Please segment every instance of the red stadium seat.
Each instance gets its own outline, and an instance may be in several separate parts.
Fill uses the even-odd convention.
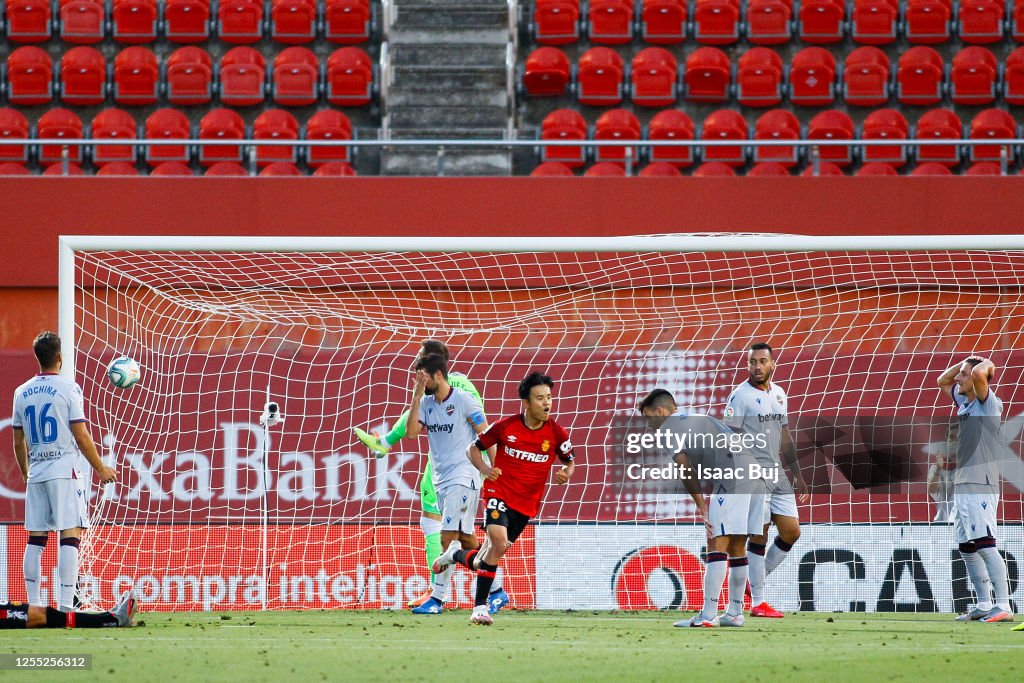
[[[140,174],[133,164],[126,162],[113,162],[100,167],[96,174],[98,176],[137,176]]]
[[[915,137],[922,140],[949,139],[960,139],[963,135],[963,127],[960,119],[953,111],[946,109],[934,109],[923,114],[918,121]],[[952,144],[948,145],[938,145],[918,146],[917,151],[917,162],[934,162],[952,166],[958,165],[961,160],[961,154],[959,146]]]
[[[536,0],[532,26],[533,33],[538,43],[553,45],[575,43],[579,38],[580,10],[580,0]]]
[[[844,176],[842,169],[836,164],[829,162],[820,162],[816,171],[813,164],[809,164],[800,175],[803,177]]]
[[[587,136],[587,129],[585,121],[580,113],[571,109],[558,109],[547,115],[542,122],[541,140],[585,140]],[[555,161],[563,163],[571,168],[578,168],[584,164],[586,158],[584,148],[580,146],[542,146],[541,161]]]
[[[191,177],[193,174],[190,168],[182,162],[170,161],[158,164],[149,175],[154,176],[167,177],[184,176]]]
[[[678,168],[674,164],[663,162],[652,162],[639,171],[638,176],[643,177],[678,177],[682,175]]]
[[[746,174],[749,177],[759,177],[780,176],[787,177],[790,175],[786,165],[776,162],[762,162],[754,165]]]
[[[184,140],[192,138],[191,127],[188,119],[184,113],[179,110],[171,108],[157,110],[146,119],[145,126],[145,138],[153,140]],[[189,149],[184,145],[148,145],[146,149],[146,161],[151,165],[169,161],[188,162],[190,158]]]
[[[237,162],[225,162],[213,163],[204,173],[205,176],[219,176],[240,177],[249,176],[248,172]]]
[[[944,70],[942,58],[934,49],[924,46],[917,46],[909,49],[900,56],[897,73],[897,97],[902,104],[918,105],[936,104],[941,101]]]
[[[324,27],[326,40],[340,44],[356,44],[365,42],[370,38],[372,15],[369,0],[327,0],[324,13]]]
[[[147,48],[139,46],[132,46],[123,50],[116,56],[114,64],[114,99],[118,104],[133,105],[146,105],[155,103],[159,97],[159,84],[160,78],[159,65],[155,54]]]
[[[354,47],[344,47],[336,50],[328,58],[326,72],[326,98],[328,103],[339,106],[363,106],[369,104],[373,97],[373,65],[368,55],[361,49]]]
[[[65,52],[61,60],[61,100],[67,104],[85,106],[101,104],[105,99],[107,87],[106,83],[107,73],[105,60],[99,51],[91,47],[79,46]]]
[[[966,170],[965,175],[970,176],[999,176],[1003,174],[999,164],[995,162],[978,162]]]
[[[15,162],[8,162],[10,161],[0,163],[0,176],[31,175],[31,173],[23,164]]]
[[[265,97],[266,65],[262,54],[253,48],[241,46],[229,50],[221,59],[219,68],[220,98],[223,103],[233,106],[251,106],[263,102]]]
[[[1019,105],[1024,105],[1024,47],[1018,47],[1006,59],[1005,65],[1003,93],[1005,99],[1008,104]]]
[[[855,43],[877,45],[890,43],[896,41],[899,15],[899,3],[895,0],[854,0],[851,21],[851,34]]]
[[[309,49],[302,47],[289,47],[278,53],[274,60],[273,71],[273,99],[278,104],[286,106],[307,106],[317,101],[319,92],[319,63],[315,54]]]
[[[253,123],[253,140],[299,140],[299,128],[295,117],[287,111],[280,109],[269,109],[260,114]],[[261,145],[256,147],[256,162],[259,168],[275,162],[284,162],[295,163],[297,159],[296,147],[290,146],[275,146]]]
[[[950,0],[909,0],[905,10],[905,35],[908,41],[913,44],[932,44],[943,43],[949,40],[952,34],[952,4]]]
[[[1002,110],[993,108],[984,110],[976,115],[970,124],[969,139],[973,140],[988,139],[1005,139],[1017,137],[1017,127],[1012,115]],[[984,161],[1000,161],[1001,146],[993,145],[971,145],[968,154],[970,162]],[[1006,146],[1007,162],[1012,163],[1015,157],[1015,149],[1013,145]]]
[[[1,108],[0,113],[0,138],[13,139],[28,139],[30,132],[28,121],[23,113],[13,108]],[[23,163],[28,161],[28,145],[1,145],[0,150],[0,162],[19,162]]]
[[[905,118],[900,112],[894,109],[879,109],[868,115],[862,126],[862,139],[867,140],[887,139],[904,140],[908,139],[909,127]],[[907,148],[903,146],[865,146],[862,157],[865,162],[879,162],[888,163],[897,168],[905,164],[907,159]]]
[[[850,140],[855,139],[854,124],[849,115],[844,112],[836,110],[826,110],[815,115],[808,123],[807,140]],[[818,159],[833,163],[840,167],[844,167],[853,163],[852,150],[850,146],[831,145],[818,147]]]
[[[693,174],[693,177],[712,177],[735,176],[736,174],[732,167],[728,164],[720,162],[708,162],[699,166]]]
[[[643,0],[641,15],[641,34],[644,42],[652,44],[675,44],[683,42],[686,37],[687,6],[685,0]]]
[[[166,0],[164,11],[164,32],[169,42],[188,43],[202,42],[208,39],[210,34],[210,0]]]
[[[866,176],[899,176],[898,171],[889,164],[881,162],[871,162],[864,165],[854,174],[859,177]]]
[[[580,58],[577,73],[577,90],[578,100],[581,104],[593,106],[609,106],[621,103],[623,98],[623,65],[621,57],[611,49],[603,47],[594,47],[585,52]]]
[[[1005,14],[1005,4],[1000,0],[961,0],[958,13],[959,23],[958,33],[960,40],[966,43],[985,44],[1000,42],[1003,38],[1003,34]]]
[[[792,112],[781,109],[775,109],[764,113],[758,119],[755,125],[754,140],[800,140],[800,123]],[[797,164],[799,160],[799,149],[795,146],[755,146],[754,151],[754,163],[771,162],[776,162],[788,168]]]
[[[50,39],[52,28],[52,14],[51,5],[48,0],[6,0],[6,37],[13,43],[30,43],[45,42]]]
[[[312,42],[316,36],[317,18],[317,9],[315,0],[272,0],[270,20],[271,36],[277,42],[288,44],[302,44]]]
[[[235,111],[223,108],[211,110],[202,118],[199,125],[199,138],[205,140],[243,140],[246,136],[245,126],[241,116]],[[200,147],[199,156],[200,163],[204,166],[209,166],[219,161],[241,161],[243,157],[241,145],[232,145],[218,146],[204,145]]]
[[[996,99],[999,67],[995,55],[984,47],[971,46],[963,49],[953,57],[950,81],[950,97],[954,103],[965,105],[983,105],[992,103]]]
[[[742,106],[761,107],[777,106],[782,100],[783,66],[781,58],[777,52],[769,48],[756,47],[747,51],[740,57],[737,72],[737,100]]]
[[[740,8],[738,0],[696,0],[694,14],[694,37],[698,43],[716,45],[729,45],[738,41],[740,28]]]
[[[574,173],[569,167],[562,163],[556,162],[544,162],[535,167],[530,174],[531,177],[557,177],[559,176],[574,177]]]
[[[674,104],[677,98],[678,65],[674,56],[668,50],[658,47],[647,47],[632,59],[631,70],[632,75],[631,98],[635,105],[650,107],[665,107]]]
[[[302,176],[303,174],[294,164],[286,162],[276,162],[265,166],[258,176]]]
[[[701,47],[691,53],[687,58],[685,66],[684,79],[686,90],[685,98],[689,101],[697,102],[720,103],[728,101],[731,82],[731,68],[728,56],[720,49],[712,47]]]
[[[746,121],[739,112],[727,109],[721,109],[711,113],[704,120],[700,139],[708,141],[729,140],[745,140],[749,138],[749,129]],[[747,154],[744,146],[712,146],[704,148],[704,160],[721,162],[731,166],[741,166],[745,164],[747,159]]]
[[[748,41],[753,44],[764,45],[784,44],[792,38],[792,0],[751,0],[747,5],[746,18],[746,29]]]
[[[94,44],[102,41],[104,37],[105,21],[105,8],[102,0],[60,0],[60,35],[65,42],[80,44]]]
[[[112,14],[113,37],[119,42],[133,44],[147,43],[156,40],[159,15],[159,10],[156,0],[114,0]]]
[[[212,60],[206,50],[193,46],[185,46],[176,50],[168,57],[166,70],[167,100],[174,105],[190,105],[207,104],[212,100],[213,82]]]
[[[675,109],[666,109],[656,114],[651,120],[648,126],[648,139],[653,141],[664,140],[694,140],[695,136],[694,124],[689,116],[682,111]],[[694,147],[685,147],[651,146],[650,157],[652,162],[663,162],[672,164],[678,167],[685,167],[691,165],[694,159]]]
[[[223,42],[237,44],[255,43],[263,38],[264,5],[260,0],[219,0],[217,17],[218,37]]]
[[[586,177],[622,177],[626,175],[625,169],[619,164],[611,162],[601,162],[592,166],[585,171],[583,175]]]
[[[560,96],[564,94],[570,82],[570,64],[567,56],[557,48],[544,46],[533,51],[527,58],[524,69],[523,86],[526,95],[532,97],[539,97]]]
[[[1012,39],[1019,43],[1024,41],[1024,1],[1020,0],[1014,0],[1012,10],[1010,25],[1010,31]]]
[[[324,109],[311,116],[307,123],[305,136],[307,140],[350,140],[352,136],[352,126],[347,116],[341,112],[331,109]],[[311,167],[316,167],[323,164],[339,162],[346,164],[349,160],[349,148],[345,146],[317,146],[308,148],[307,155],[307,164]]]
[[[65,168],[63,163],[56,163],[52,164],[45,169],[42,175],[47,176],[82,176],[86,175],[84,171],[79,164],[71,162]]]
[[[844,39],[845,17],[845,3],[841,0],[801,0],[798,12],[798,25],[800,38],[803,42],[813,44],[830,44],[840,42]]]
[[[596,121],[594,132],[594,140],[640,140],[641,126],[636,117],[629,111],[625,109],[613,109],[603,113]],[[610,146],[599,146],[596,150],[595,161],[600,162],[627,163],[636,164],[638,156],[636,147]]]
[[[632,41],[634,7],[632,0],[590,0],[588,12],[588,30],[591,43],[600,44],[623,44]]]
[[[315,176],[336,176],[353,177],[358,175],[356,171],[347,163],[335,162],[320,165],[313,174]]]
[[[135,140],[137,136],[137,123],[132,115],[120,109],[114,108],[109,108],[100,112],[93,118],[91,128],[91,138],[95,140],[124,139]],[[108,163],[119,162],[134,163],[136,159],[136,147],[128,145],[123,146],[103,145],[95,145],[93,149],[93,160],[95,165],[101,167]]]
[[[909,174],[912,176],[946,176],[953,175],[952,171],[947,167],[945,165],[933,162],[925,162],[927,163],[920,164]]]
[[[53,99],[53,66],[49,54],[42,49],[34,46],[22,46],[11,52],[7,59],[6,78],[6,94],[8,103],[24,106],[47,104]]]
[[[831,52],[821,47],[807,47],[794,55],[790,66],[789,83],[789,99],[794,104],[804,106],[826,106],[834,103],[835,96],[836,64]]]
[[[84,136],[83,124],[75,113],[67,109],[59,108],[49,110],[38,119],[36,130],[36,139],[55,139],[59,138],[80,139]],[[47,166],[51,164],[60,164],[63,160],[62,145],[41,145],[38,158],[41,165]],[[81,145],[71,145],[67,147],[69,161],[78,164],[82,162],[83,154]]]
[[[877,47],[865,46],[853,50],[847,57],[844,64],[843,89],[844,99],[847,105],[862,106],[877,106],[885,103],[889,98],[890,63],[887,56]]]

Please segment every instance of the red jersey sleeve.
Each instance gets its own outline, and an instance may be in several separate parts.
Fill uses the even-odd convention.
[[[573,447],[567,430],[558,423],[553,422],[552,425],[557,444],[556,449],[559,459],[565,462],[570,462],[574,460],[575,456]]]
[[[496,445],[504,442],[504,430],[508,422],[508,418],[503,418],[497,422],[489,425],[488,429],[479,435],[476,442],[477,448],[482,451],[487,450]]]

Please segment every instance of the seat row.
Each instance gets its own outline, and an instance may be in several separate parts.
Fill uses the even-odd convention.
[[[3,70],[2,87],[7,102],[16,105],[40,105],[58,99],[66,105],[83,106],[102,104],[110,96],[115,103],[126,106],[151,105],[163,98],[174,105],[200,105],[210,103],[215,97],[225,104],[233,106],[250,106],[262,103],[268,97],[281,106],[309,106],[321,99],[335,106],[361,106],[370,103],[374,95],[374,67],[368,55],[357,47],[342,47],[333,52],[322,67],[313,52],[303,47],[289,47],[279,52],[271,65],[267,65],[262,54],[252,47],[240,46],[227,51],[215,67],[209,53],[196,46],[181,47],[171,54],[162,69],[154,52],[142,46],[127,47],[118,53],[109,69],[103,55],[93,47],[77,46],[64,53],[55,70],[48,53],[36,46],[23,46],[10,53]]]
[[[247,176],[252,175],[239,162],[216,162],[204,170],[203,176]],[[186,176],[190,177],[194,175],[192,170],[186,163],[171,161],[157,164],[148,175],[155,177]],[[97,168],[95,176],[136,176],[143,175],[134,164],[126,162],[113,162]],[[294,163],[276,162],[265,166],[258,176],[303,176],[303,172]],[[312,176],[354,176],[358,174],[348,163],[332,162],[318,166]],[[41,174],[47,176],[83,176],[88,174],[79,164],[70,163],[66,165],[56,164],[48,166]],[[32,171],[23,164],[15,162],[1,162],[0,167],[0,176],[32,175]]]
[[[139,44],[151,42],[161,37],[173,42],[190,43],[206,41],[215,35],[223,42],[241,44],[254,43],[266,37],[285,44],[301,44],[311,42],[319,37],[339,44],[358,44],[369,39],[372,28],[373,13],[369,0],[327,0],[321,3],[311,0],[219,0],[214,8],[209,0],[112,0],[109,6],[104,0],[6,0],[4,35],[15,44],[45,42],[56,36],[69,43],[90,44],[101,42],[108,36],[122,43]]]
[[[776,162],[762,162],[752,166],[744,175],[749,177],[791,176],[791,170],[784,165]],[[623,165],[610,162],[599,162],[587,168],[583,177],[625,177],[628,173]],[[682,173],[677,166],[664,162],[652,162],[645,165],[636,175],[640,177],[680,177]],[[719,162],[707,162],[697,166],[691,175],[695,177],[736,176],[737,172],[732,166]],[[531,177],[568,177],[576,175],[572,169],[560,162],[542,162],[531,173]],[[889,163],[869,162],[863,165],[852,175],[859,176],[894,176],[899,174]],[[803,177],[826,176],[844,176],[844,170],[831,162],[821,162],[817,169],[809,164],[799,175]],[[964,171],[964,176],[983,176],[1004,175],[999,163],[983,161],[974,164]],[[948,166],[932,162],[924,162],[917,166],[908,174],[912,176],[955,175]],[[1024,168],[1017,174],[1024,175]]]
[[[801,0],[797,5],[791,0],[697,0],[691,4],[683,0],[593,0],[583,6],[578,0],[536,0],[530,26],[531,34],[537,42],[550,45],[576,43],[583,34],[596,44],[625,44],[637,36],[647,43],[668,44],[683,42],[689,37],[702,44],[727,45],[738,42],[743,36],[752,44],[782,44],[796,37],[806,43],[825,44],[841,42],[848,36],[860,44],[889,44],[902,37],[912,43],[944,43],[956,35],[963,42],[981,44],[1000,42],[1007,36],[1024,43],[1024,0],[958,0],[910,0],[902,4],[897,0]]]
[[[151,114],[140,127],[131,113],[115,108],[104,109],[94,117],[88,128],[73,111],[57,108],[44,113],[33,128],[18,109],[0,108],[0,137],[10,139],[26,139],[165,140],[201,139],[206,140],[352,140],[352,124],[340,111],[327,109],[314,113],[302,127],[289,111],[278,109],[266,110],[255,119],[250,131],[238,113],[228,109],[216,109],[203,116],[195,130],[186,115],[177,109],[160,109]],[[24,163],[34,160],[42,166],[62,163],[66,147],[68,161],[81,164],[87,157],[98,167],[117,162],[134,163],[140,159],[151,165],[170,161],[186,163],[195,160],[205,167],[220,161],[242,161],[247,155],[243,145],[200,146],[197,151],[189,145],[28,145],[0,145],[0,161]],[[303,160],[311,167],[334,162],[349,162],[350,154],[346,146],[314,146],[304,151],[292,146],[256,145],[254,162],[261,167],[274,162],[295,162]]]
[[[955,104],[987,105],[999,98],[1013,105],[1024,105],[1024,46],[1016,49],[1002,66],[992,52],[980,46],[965,46],[946,66],[938,52],[924,45],[907,49],[894,67],[882,50],[873,46],[862,46],[850,52],[840,70],[831,52],[821,47],[806,47],[795,55],[788,66],[771,48],[754,47],[741,54],[735,69],[723,51],[713,47],[698,47],[680,66],[672,53],[661,47],[648,47],[639,52],[628,66],[611,48],[595,47],[584,53],[574,67],[560,49],[541,46],[528,56],[522,71],[521,92],[530,97],[558,97],[572,91],[579,103],[590,106],[617,106],[628,97],[636,105],[646,107],[668,107],[680,100],[704,103],[724,103],[734,100],[745,107],[776,107],[784,98],[799,106],[831,106],[838,98],[853,106],[880,106],[894,96],[900,103],[910,105],[936,105],[946,97]]]
[[[644,130],[632,113],[624,109],[604,111],[590,130],[580,112],[570,109],[559,109],[548,115],[542,123],[541,140],[585,140],[715,141],[776,140],[933,140],[956,139],[987,140],[1017,138],[1020,131],[1012,116],[1000,109],[987,109],[977,114],[965,129],[956,113],[946,109],[936,109],[923,114],[913,130],[902,113],[892,109],[879,109],[868,115],[858,132],[848,114],[837,110],[826,110],[812,118],[804,130],[794,113],[780,108],[760,115],[752,131],[746,119],[737,111],[726,109],[714,111],[704,119],[699,131],[686,113],[673,109],[658,112]],[[542,145],[541,161],[557,161],[573,168],[583,166],[589,157],[598,162],[626,163],[627,157],[635,161],[640,153],[651,161],[665,162],[681,167],[689,166],[699,158],[741,167],[748,162],[776,162],[791,168],[806,156],[806,146],[755,146],[738,144],[703,147],[669,146],[606,146]],[[823,145],[817,148],[819,158],[842,167],[852,164],[857,155],[865,162],[884,162],[898,168],[908,161],[915,147],[917,160],[956,166],[965,157],[971,161],[999,161],[1004,150],[1011,162],[1016,150],[996,145],[970,145],[965,152],[956,143],[947,145]]]

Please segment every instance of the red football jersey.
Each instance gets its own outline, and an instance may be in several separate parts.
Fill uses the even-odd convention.
[[[494,497],[500,498],[512,509],[531,517],[537,514],[544,489],[549,477],[550,469],[558,459],[569,463],[573,458],[573,452],[567,431],[550,418],[540,428],[528,429],[521,414],[506,417],[490,426],[478,439],[478,445],[488,448],[498,445],[493,465],[503,472],[496,481],[484,480],[484,498]]]

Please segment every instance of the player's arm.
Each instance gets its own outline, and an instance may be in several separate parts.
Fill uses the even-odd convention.
[[[486,428],[482,431],[478,431],[478,436],[475,442],[468,449],[467,454],[472,464],[486,479],[495,480],[502,474],[500,468],[493,467],[494,457],[490,455],[490,464],[483,459],[483,451],[493,451],[500,440],[501,421],[490,428]]]
[[[706,529],[711,530],[706,501],[703,494],[699,480],[694,476],[695,472],[695,468],[691,465],[690,461],[685,451],[678,451],[674,457],[675,462],[683,468],[684,475],[682,479],[683,484],[687,492],[693,500]]]
[[[780,445],[782,460],[792,476],[792,481],[795,489],[799,495],[799,502],[806,504],[809,499],[809,490],[800,470],[797,456],[797,452],[794,440],[788,426],[782,426]]]
[[[979,401],[983,403],[987,400],[989,393],[989,384],[994,376],[996,368],[995,364],[989,359],[981,359],[981,362],[973,367],[972,372],[972,379],[975,393]],[[978,355],[971,358],[980,358]]]
[[[423,426],[420,420],[420,404],[424,395],[427,376],[422,370],[415,372],[414,389],[409,409],[406,430],[406,437],[414,439],[420,435]]]
[[[938,377],[937,384],[941,393],[945,396],[949,396],[952,388],[954,384],[954,380],[960,369],[962,363],[958,362],[947,369]]]
[[[944,464],[944,457],[940,454],[936,454],[935,462],[929,466],[927,477],[927,490],[930,495],[934,495],[938,492],[940,484],[940,476],[941,470]]]
[[[572,445],[567,431],[559,425],[556,424],[556,434],[560,437],[560,442],[558,446],[558,454],[559,460],[563,463],[561,468],[555,473],[555,482],[559,485],[565,485],[569,483],[575,470],[575,458]]]
[[[105,465],[101,460],[94,442],[88,430],[88,422],[71,422],[71,430],[79,449],[90,465],[96,472],[101,483],[109,483],[116,480],[116,473],[112,468]]]
[[[13,427],[13,445],[16,460],[23,476],[23,480],[27,483],[28,477],[28,451],[26,439],[23,429],[19,427]]]

